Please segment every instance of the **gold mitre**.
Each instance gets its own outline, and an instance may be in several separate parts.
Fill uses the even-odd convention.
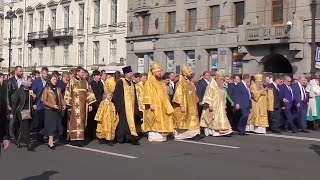
[[[152,73],[156,72],[161,71],[161,68],[159,64],[155,64],[151,65],[151,71]]]
[[[184,75],[188,74],[192,72],[189,66],[185,65],[182,67],[181,73]]]
[[[215,74],[215,78],[218,79],[224,78],[225,74],[224,76],[224,72],[220,71],[216,71]]]
[[[258,82],[262,82],[263,80],[263,75],[262,74],[259,74],[255,75],[255,81]]]

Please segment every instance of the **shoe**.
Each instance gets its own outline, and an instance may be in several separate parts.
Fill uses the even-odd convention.
[[[237,134],[241,136],[245,136],[247,134],[244,132],[238,132]]]
[[[204,138],[206,136],[199,134],[198,134],[192,138],[192,140],[199,141],[199,140]]]
[[[292,133],[296,134],[297,133],[299,132],[295,129],[291,131],[293,132]]]
[[[109,146],[114,146],[114,143],[112,141],[108,141],[107,144]]]
[[[55,150],[55,145],[52,146],[48,145],[48,146],[51,150]]]
[[[283,133],[281,131],[276,129],[277,130],[274,130],[270,131],[273,133],[279,134]]]
[[[100,145],[105,143],[103,139],[99,139],[98,142]]]
[[[310,132],[304,129],[303,128],[300,132],[306,133],[310,133]]]
[[[128,142],[132,145],[136,145],[137,146],[141,144],[137,141],[139,140],[130,140],[130,142]]]
[[[34,143],[29,143],[27,146],[28,151],[34,151],[35,147],[36,149],[36,144]]]

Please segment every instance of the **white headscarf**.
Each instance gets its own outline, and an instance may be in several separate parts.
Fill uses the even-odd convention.
[[[307,86],[306,91],[310,92],[311,90],[311,89],[317,94],[319,94],[320,92],[320,88],[318,84],[317,86],[317,81],[314,79],[312,79],[309,83],[308,88]]]

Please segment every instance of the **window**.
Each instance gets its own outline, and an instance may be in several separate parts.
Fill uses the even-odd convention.
[[[52,30],[56,29],[56,9],[52,9],[51,12],[51,26]]]
[[[171,52],[166,52],[166,60],[167,68],[167,72],[174,72],[175,68],[174,56],[174,52],[173,51]]]
[[[97,1],[94,1],[95,6],[94,9],[94,26],[97,27],[100,25],[100,0],[95,0]]]
[[[84,65],[84,43],[82,42],[80,44],[79,42],[78,48],[78,52],[79,56],[78,59],[79,57],[78,61],[79,65]]]
[[[80,4],[79,7],[79,29],[84,29],[84,4]]]
[[[32,63],[32,47],[29,47],[28,50],[28,59],[27,66],[30,66]]]
[[[143,22],[142,35],[148,35],[149,26],[150,20],[150,15],[145,15],[147,16],[143,16]]]
[[[93,64],[99,64],[99,60],[100,46],[99,41],[94,41],[93,44],[94,44],[93,48],[93,52],[94,58],[93,56],[94,60],[93,58]]]
[[[29,33],[33,32],[33,14],[29,14]]]
[[[283,0],[273,0],[272,3],[272,24],[279,24],[283,23]]]
[[[169,12],[168,15],[168,32],[175,32],[176,28],[176,12]]]
[[[70,65],[69,58],[69,45],[68,44],[64,44],[63,46],[64,50],[64,64],[66,65]]]
[[[210,7],[210,28],[215,29],[219,28],[220,14],[220,6],[218,5],[216,6],[214,6]]]
[[[19,16],[19,37],[22,38],[23,34],[23,16]]]
[[[195,9],[189,9],[188,12],[188,31],[194,31],[196,30],[197,18],[197,10]]]
[[[69,6],[65,6],[64,9],[64,28],[69,28]]]
[[[40,18],[40,26],[39,30],[42,31],[44,31],[44,11],[40,11],[42,12],[39,12]]]
[[[235,4],[234,2],[235,8],[235,26],[243,25],[244,17],[245,9],[244,11],[245,6],[244,2],[236,2]]]
[[[115,24],[117,23],[118,9],[117,11],[118,5],[118,0],[112,0],[111,9],[111,24]]]
[[[195,72],[195,51],[193,50],[189,50],[191,51],[186,51],[187,59],[187,65],[190,67],[193,72]]]
[[[110,59],[110,63],[112,63],[116,62],[117,54],[117,41],[115,40],[110,40],[110,55],[111,55]]]
[[[38,65],[41,66],[42,66],[43,58],[43,47],[39,47],[39,61]]]
[[[50,47],[50,64],[54,64],[55,60],[55,46],[53,45],[51,46]]]
[[[18,61],[19,65],[23,66],[21,65],[23,65],[22,62],[23,64],[22,59],[22,48],[18,48]]]

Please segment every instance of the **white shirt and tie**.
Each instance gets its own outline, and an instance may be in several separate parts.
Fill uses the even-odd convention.
[[[245,84],[247,83],[242,80],[242,82],[244,85],[247,91],[249,96],[249,100],[251,101],[251,93],[249,88],[247,84]]]
[[[298,83],[300,90],[301,97],[301,101],[306,101],[306,93],[305,89],[300,83],[299,81]]]
[[[293,92],[291,87],[287,85],[286,86],[290,92],[292,98],[293,100]]]

